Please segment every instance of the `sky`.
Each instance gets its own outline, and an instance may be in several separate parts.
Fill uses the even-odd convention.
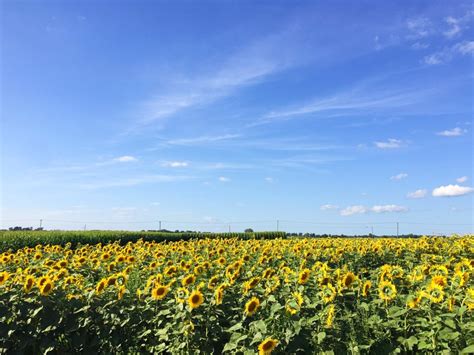
[[[473,233],[473,101],[474,10],[471,1],[94,1],[1,1],[1,75],[0,79],[1,151],[0,228],[41,225],[47,229],[158,229],[162,220],[162,228],[205,231],[280,230],[299,232],[361,234],[396,234],[397,221],[400,233],[442,234],[451,233]]]

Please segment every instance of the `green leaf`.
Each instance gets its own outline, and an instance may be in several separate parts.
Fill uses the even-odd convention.
[[[473,344],[469,346],[463,349],[462,348],[461,354],[467,354],[474,353],[474,344]]]
[[[326,337],[326,333],[324,332],[320,332],[320,334],[319,332],[317,336],[318,342],[318,344],[321,344]]]

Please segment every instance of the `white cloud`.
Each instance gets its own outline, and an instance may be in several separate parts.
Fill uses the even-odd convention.
[[[408,193],[407,196],[409,198],[415,199],[424,198],[426,196],[427,192],[427,190],[425,189],[419,189],[413,192]]]
[[[273,183],[274,181],[275,180],[271,177],[265,177],[264,180],[269,183]]]
[[[448,30],[447,30],[443,33],[447,38],[451,38],[457,35],[461,32],[461,27],[459,23],[460,22],[459,19],[450,16],[445,19],[446,23],[450,26]]]
[[[440,136],[451,137],[460,136],[467,132],[467,130],[466,129],[462,129],[458,127],[456,127],[454,128],[449,130],[445,130],[437,133],[436,134]]]
[[[370,211],[377,213],[400,212],[405,212],[409,210],[405,207],[392,204],[390,205],[376,205],[371,208]]]
[[[446,38],[451,39],[460,36],[462,32],[470,27],[471,22],[471,18],[474,14],[474,11],[470,10],[464,15],[459,17],[448,16],[444,19],[449,28],[442,33]]]
[[[175,168],[186,167],[190,164],[189,163],[185,161],[167,161],[162,164],[162,166],[167,167]]]
[[[396,175],[390,177],[391,180],[400,180],[404,179],[408,177],[408,174],[406,173],[400,173]]]
[[[430,20],[425,17],[421,17],[417,18],[407,19],[406,25],[409,31],[408,39],[418,39],[426,37],[432,33],[433,31],[432,25]]]
[[[413,49],[418,50],[426,49],[430,46],[428,45],[430,44],[421,42],[416,42],[411,45],[411,46]]]
[[[444,48],[443,50],[433,53],[424,57],[422,61],[426,64],[431,65],[437,65],[446,63],[452,60],[455,56],[460,55],[474,55],[474,41],[465,41],[452,45],[454,46]]]
[[[374,142],[375,146],[381,149],[393,149],[400,148],[402,145],[402,141],[397,139],[390,138],[388,141],[384,142]]]
[[[222,176],[217,179],[221,182],[229,182],[230,180],[230,178],[224,177]]]
[[[114,159],[113,160],[113,161],[121,163],[132,162],[136,162],[138,159],[132,156],[125,155],[125,156],[118,157]]]
[[[349,206],[341,210],[340,213],[341,216],[348,216],[356,214],[363,214],[367,212],[367,208],[361,205],[355,205],[353,206]]]
[[[464,55],[473,54],[474,54],[474,41],[466,41],[459,43],[454,46],[454,50]]]
[[[337,205],[327,204],[320,206],[320,209],[324,211],[325,210],[329,210],[336,209],[340,208]]]
[[[463,183],[467,181],[468,179],[468,177],[467,176],[463,176],[458,178],[455,180],[459,183]]]
[[[474,188],[470,187],[448,184],[450,185],[441,186],[436,188],[432,191],[432,195],[435,197],[452,197],[465,195],[470,193],[474,191]]]
[[[363,214],[371,212],[376,213],[394,213],[407,212],[409,208],[392,204],[390,205],[376,205],[372,207],[368,208],[362,205],[357,205],[349,206],[345,208],[340,210],[340,216],[348,216],[356,214]]]

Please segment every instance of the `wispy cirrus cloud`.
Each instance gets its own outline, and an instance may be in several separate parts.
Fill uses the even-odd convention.
[[[459,56],[474,55],[474,41],[463,41],[450,46],[426,56],[422,59],[422,63],[429,65],[437,65],[444,64],[451,61],[454,57]]]
[[[363,80],[349,88],[343,88],[331,95],[321,95],[305,101],[279,109],[269,111],[253,122],[249,123],[246,127],[251,127],[274,122],[306,117],[329,118],[352,115],[360,115],[370,113],[380,113],[387,112],[396,108],[400,111],[408,108],[418,103],[431,94],[435,92],[433,89],[421,88],[417,83],[409,84],[405,84],[402,88],[400,85],[387,89],[387,80],[398,73],[390,73]]]
[[[443,33],[444,36],[449,39],[452,39],[461,35],[463,31],[467,30],[470,26],[472,17],[474,16],[474,10],[469,10],[462,16],[457,17],[453,16],[449,16],[445,18],[445,22],[448,27]]]
[[[295,65],[298,61],[296,51],[287,51],[282,55],[280,48],[282,42],[287,43],[291,47],[295,45],[291,39],[294,35],[293,30],[289,29],[260,38],[241,48],[219,62],[217,68],[192,75],[185,79],[171,81],[167,86],[167,91],[152,96],[141,104],[142,110],[140,121],[140,125],[147,125],[171,116],[181,111],[206,105],[233,94],[238,89],[258,84],[275,74]]]
[[[166,145],[200,145],[218,142],[226,141],[236,139],[242,136],[239,134],[222,134],[224,135],[205,136],[201,136],[185,138],[170,139],[163,142]]]
[[[339,207],[340,206],[330,204],[327,204],[320,206],[320,210],[324,210],[322,211],[329,210],[338,209]]]
[[[406,21],[406,26],[408,30],[407,39],[413,40],[417,40],[428,36],[435,31],[432,21],[426,17],[419,17],[415,18],[411,18]]]

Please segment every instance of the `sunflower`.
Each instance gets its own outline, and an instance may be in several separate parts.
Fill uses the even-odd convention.
[[[365,281],[362,287],[362,295],[365,297],[367,297],[369,293],[369,291],[372,286],[372,284],[370,280],[366,280],[368,281]]]
[[[331,304],[328,309],[328,311],[325,325],[327,328],[331,328],[332,327],[335,315],[335,305],[333,304]]]
[[[448,300],[447,305],[448,305],[448,309],[451,313],[453,310],[455,305],[455,301],[456,301],[454,297],[450,297]]]
[[[473,288],[469,288],[466,293],[466,297],[464,301],[464,303],[468,308],[469,310],[473,310],[474,308],[474,290]]]
[[[167,286],[163,285],[157,285],[157,286],[153,288],[151,294],[153,299],[157,300],[161,300],[166,296],[169,291],[169,289]]]
[[[300,284],[305,284],[309,280],[310,274],[310,270],[306,268],[299,273],[298,282]]]
[[[6,281],[10,276],[10,274],[8,272],[4,271],[0,273],[0,285],[4,284]]]
[[[117,277],[115,276],[110,276],[107,280],[107,286],[111,286],[115,285],[117,281]]]
[[[396,296],[397,292],[396,288],[394,284],[388,281],[381,281],[379,285],[379,295],[380,299],[387,301],[393,300]]]
[[[96,289],[96,293],[99,294],[103,292],[107,285],[107,279],[103,279],[97,284]]]
[[[343,287],[347,288],[351,287],[351,286],[356,279],[356,277],[352,272],[348,272],[343,276],[342,283]]]
[[[198,307],[204,302],[204,298],[202,293],[200,291],[196,290],[194,290],[191,294],[188,299],[188,303],[192,310]]]
[[[324,301],[324,303],[328,303],[333,301],[335,298],[337,294],[337,292],[334,286],[330,283],[326,284],[328,285],[323,286],[321,292],[320,291],[321,296]]]
[[[219,279],[219,276],[215,275],[217,276],[213,276],[209,279],[207,287],[209,288],[207,289],[211,289],[211,290],[215,288]]]
[[[183,287],[181,287],[176,290],[175,297],[178,303],[185,303],[189,293],[188,289]]]
[[[431,284],[429,288],[428,289],[429,298],[432,303],[439,303],[443,301],[444,297],[444,292],[442,286],[440,286],[436,284]]]
[[[278,344],[278,341],[274,339],[270,338],[267,338],[259,344],[258,348],[259,352],[259,355],[269,355],[275,349]]]
[[[52,291],[54,287],[53,281],[48,278],[43,284],[40,288],[40,294],[43,296],[48,296]]]
[[[250,281],[245,282],[243,286],[244,290],[244,294],[247,294],[249,290],[253,288],[258,285],[259,281],[260,283],[260,279],[259,277],[255,277],[249,280]]]
[[[253,297],[246,303],[244,312],[246,316],[251,316],[256,313],[260,305],[260,302],[258,298],[254,297]]]
[[[122,286],[119,287],[118,294],[118,299],[121,300],[126,291],[126,287],[122,285]]]
[[[220,285],[220,286],[216,288],[214,295],[215,299],[215,304],[218,305],[222,304],[224,292],[225,287],[224,285]]]
[[[181,281],[183,287],[189,286],[191,284],[195,282],[196,278],[194,274],[190,274],[183,278]]]
[[[35,280],[33,276],[29,275],[28,275],[24,283],[23,288],[26,293],[29,293],[33,287],[35,283]]]
[[[302,294],[298,292],[293,292],[293,295],[299,307],[300,306],[303,304],[304,300]]]
[[[447,278],[444,276],[440,275],[436,275],[432,277],[430,287],[439,286],[442,288],[444,288],[447,284]]]

